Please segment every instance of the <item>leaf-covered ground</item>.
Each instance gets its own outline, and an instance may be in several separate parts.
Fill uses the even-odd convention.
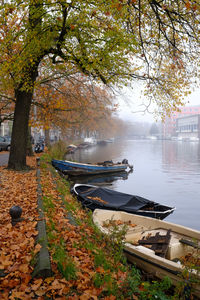
[[[40,247],[39,245],[35,244],[35,238],[37,235],[36,227],[38,215],[37,214],[37,195],[36,191],[37,185],[36,181],[35,158],[29,158],[28,164],[33,167],[33,170],[25,173],[12,171],[8,170],[4,167],[0,167],[0,271],[0,299],[32,299],[34,296],[36,291],[34,288],[35,280],[31,281],[31,275],[33,268],[31,262],[35,254],[39,251]],[[23,211],[22,215],[23,221],[12,227],[9,211],[11,207],[16,205],[20,206]]]
[[[52,271],[52,276],[45,279],[32,277],[36,257],[41,246],[36,241],[37,233],[36,226],[38,219],[37,204],[36,157],[27,157],[27,163],[32,169],[27,172],[16,172],[8,170],[4,167],[0,167],[0,299],[22,300],[35,299],[43,300],[48,299],[78,299],[82,300],[93,299],[103,299],[107,300],[122,299],[153,299],[152,294],[161,293],[163,299],[171,299],[164,296],[162,290],[167,289],[167,285],[158,285],[154,289],[148,284],[141,281],[137,271],[133,268],[135,273],[131,275],[127,268],[122,262],[121,251],[121,245],[110,244],[106,239],[96,232],[89,215],[69,192],[69,188],[66,181],[58,178],[59,177],[45,161],[41,161],[41,182],[45,212],[45,216]],[[12,227],[9,209],[15,205],[20,206],[23,210],[22,216],[23,220]]]
[[[36,227],[38,218],[37,209],[37,202],[36,161],[36,157],[28,158],[28,165],[32,167],[32,170],[27,172],[16,172],[8,170],[4,167],[0,167],[0,238],[0,299],[45,299],[47,296],[52,299],[97,299],[97,297],[102,291],[104,287],[98,288],[94,286],[94,257],[91,256],[91,250],[84,248],[74,247],[74,245],[83,244],[83,236],[88,237],[91,233],[89,227],[84,229],[84,224],[77,226],[71,225],[66,217],[66,210],[63,205],[59,192],[56,189],[56,183],[50,172],[41,173],[41,180],[43,188],[43,193],[45,197],[50,199],[54,202],[48,206],[48,214],[46,214],[47,228],[52,221],[51,214],[53,214],[54,229],[51,232],[50,238],[54,246],[50,249],[52,264],[53,276],[43,280],[42,278],[32,279],[31,275],[33,271],[35,254],[40,250],[40,245],[35,242],[37,234]],[[68,257],[71,257],[76,270],[76,275],[68,280],[64,278],[62,271],[59,270],[59,254],[55,257],[57,246],[59,249],[61,239],[65,246]],[[12,227],[9,209],[15,205],[20,206],[23,211],[22,216],[23,220]],[[69,259],[65,258],[62,262],[64,271],[65,265],[69,268]],[[79,218],[85,218],[83,210],[79,210]],[[104,268],[98,267],[96,272],[104,273]],[[108,296],[104,299],[115,299],[115,296]],[[73,201],[69,194],[68,196],[68,202]],[[120,273],[115,276],[122,276]]]

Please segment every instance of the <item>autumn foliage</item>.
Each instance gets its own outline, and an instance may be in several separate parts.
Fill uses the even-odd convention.
[[[30,120],[30,124],[34,127],[39,127],[45,129],[59,128],[64,136],[69,129],[80,131],[93,131],[98,130],[104,127],[104,122],[106,125],[106,119],[109,120],[112,114],[117,108],[110,89],[96,85],[94,82],[90,82],[85,76],[79,74],[75,76],[70,76],[66,79],[61,79],[37,85],[35,92],[32,111]]]
[[[76,212],[80,220],[78,226],[72,225],[67,218],[67,211],[61,199],[51,172],[43,170],[41,178],[43,189],[43,197],[50,200],[45,204],[48,209],[46,213],[47,228],[53,275],[45,279],[39,278],[32,278],[32,273],[34,269],[35,259],[37,253],[41,248],[40,244],[36,242],[37,231],[36,226],[38,220],[37,207],[37,191],[35,157],[27,160],[33,169],[27,173],[9,171],[1,167],[0,185],[1,189],[0,199],[1,205],[1,217],[0,240],[1,247],[0,254],[0,295],[1,299],[9,299],[13,300],[18,299],[26,300],[31,299],[38,299],[42,300],[46,296],[53,297],[53,299],[91,299],[97,299],[100,294],[108,289],[106,281],[102,286],[95,286],[94,281],[96,274],[100,276],[109,275],[110,271],[99,265],[95,265],[94,253],[98,249],[87,249],[85,241],[91,236],[91,243],[94,235],[93,229],[85,223],[87,216],[86,212],[79,208]],[[23,220],[14,226],[11,225],[11,219],[9,213],[9,209],[14,205],[22,206],[23,211],[22,216]],[[121,284],[127,273],[119,270],[114,272],[115,281]],[[68,205],[73,207],[75,202],[72,196],[68,195],[66,199]],[[64,260],[60,259],[59,254],[63,245],[66,255]],[[71,268],[75,268],[75,274],[70,273],[69,257],[71,262]],[[116,299],[116,296],[102,297],[102,299]],[[65,274],[61,271],[66,270],[68,264],[68,270]],[[98,247],[106,247],[106,243]]]

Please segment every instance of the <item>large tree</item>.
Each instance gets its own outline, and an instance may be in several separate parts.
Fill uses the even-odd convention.
[[[34,90],[38,75],[38,71],[42,64],[49,64],[49,69],[55,63],[68,72],[73,71],[81,72],[97,80],[101,80],[105,84],[117,84],[122,85],[133,79],[141,79],[147,82],[147,93],[153,97],[157,96],[157,102],[161,109],[166,107],[168,111],[181,104],[181,98],[187,91],[191,76],[195,75],[195,69],[198,65],[199,37],[199,14],[200,8],[197,1],[179,0],[73,0],[27,0],[23,1],[13,0],[2,2],[0,9],[0,65],[0,79],[5,88],[10,85],[14,87],[15,101],[15,106],[11,148],[8,167],[16,169],[22,169],[26,167],[26,150],[29,116]],[[195,57],[197,64],[192,61]]]

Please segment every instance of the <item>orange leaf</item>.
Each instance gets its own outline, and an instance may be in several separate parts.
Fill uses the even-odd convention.
[[[8,298],[12,300],[18,299],[22,299],[22,300],[26,297],[23,296],[25,296],[24,292],[21,292],[13,291],[11,296]]]
[[[95,270],[98,272],[103,274],[104,272],[105,274],[105,270],[100,266]]]
[[[34,253],[34,254],[38,253],[42,247],[40,244],[38,244],[35,246]]]
[[[42,296],[46,294],[46,288],[42,286],[37,290],[36,289],[35,294],[38,296]]]
[[[189,1],[185,3],[186,8],[189,9],[190,9],[191,5]]]
[[[28,273],[29,271],[29,265],[27,264],[22,264],[19,266],[19,270],[24,273]]]
[[[33,285],[31,287],[32,290],[34,291],[38,290],[41,285],[43,281],[42,279],[39,279],[35,280]]]
[[[53,288],[51,289],[62,289],[63,288],[63,284],[61,284],[56,278],[52,283],[51,287]]]
[[[103,299],[105,300],[115,300],[117,298],[115,296],[111,295],[112,296],[108,296]]]

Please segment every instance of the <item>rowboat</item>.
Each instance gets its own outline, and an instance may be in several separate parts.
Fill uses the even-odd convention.
[[[198,297],[200,297],[200,231],[179,225],[147,217],[131,214],[125,212],[96,209],[93,213],[93,221],[102,232],[109,235],[113,230],[114,226],[120,230],[125,225],[127,229],[124,240],[124,252],[129,262],[134,264],[141,269],[149,273],[153,274],[158,278],[162,279],[167,275],[171,280],[174,285],[185,282],[186,287],[190,289],[192,293]],[[187,273],[183,272],[186,268],[187,263]]]
[[[109,173],[125,171],[128,168],[132,170],[133,166],[129,165],[127,160],[126,159],[121,162],[117,163],[113,163],[112,161],[106,161],[101,163],[93,164],[89,164],[64,160],[60,160],[52,159],[52,164],[55,168],[64,173],[70,175],[74,176],[79,175],[101,174],[105,173]]]
[[[106,209],[110,210],[123,211],[136,214],[150,217],[154,218],[163,219],[165,218],[175,210],[175,207],[171,207],[154,202],[142,197],[119,192],[103,187],[93,185],[83,184],[76,183],[71,190],[77,195],[79,201],[81,201],[84,207],[91,209],[92,211],[98,208],[101,209]]]

